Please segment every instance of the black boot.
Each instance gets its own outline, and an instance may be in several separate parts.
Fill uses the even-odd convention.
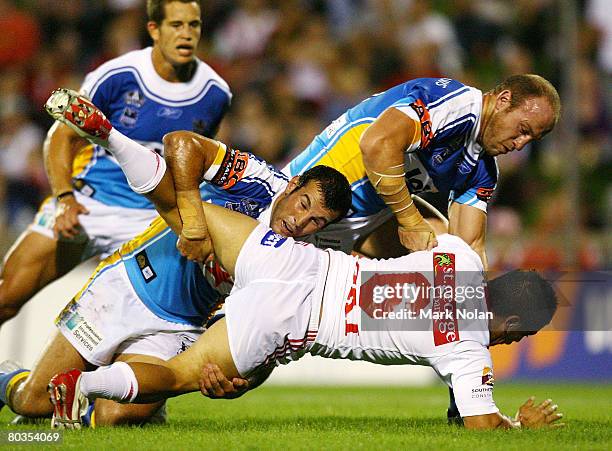
[[[462,426],[464,425],[462,417],[460,415],[459,411],[455,402],[454,393],[452,388],[449,388],[449,395],[450,399],[449,406],[447,410],[447,417],[449,425],[455,425]]]

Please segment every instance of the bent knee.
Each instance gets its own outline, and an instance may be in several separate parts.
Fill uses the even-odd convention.
[[[41,417],[50,415],[53,411],[53,407],[49,398],[46,388],[38,387],[31,387],[31,385],[26,384],[15,392],[11,399],[11,410],[18,414],[28,417]]]

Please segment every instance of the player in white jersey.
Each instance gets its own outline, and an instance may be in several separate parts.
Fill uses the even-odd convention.
[[[235,279],[235,288],[226,301],[226,317],[216,323],[188,350],[162,365],[120,362],[93,372],[72,371],[57,375],[50,382],[50,395],[55,407],[54,424],[73,427],[88,398],[104,397],[124,402],[148,402],[205,388],[215,388],[201,379],[203,368],[210,363],[217,364],[226,379],[257,377],[258,372],[272,365],[297,359],[308,352],[325,357],[358,359],[383,364],[414,364],[431,366],[447,385],[454,387],[458,406],[467,428],[484,428],[551,425],[561,417],[549,400],[535,407],[530,400],[521,407],[522,417],[512,420],[500,414],[492,398],[493,372],[488,346],[517,341],[536,332],[550,321],[556,309],[556,298],[550,285],[533,272],[514,272],[489,282],[486,298],[482,264],[476,253],[462,240],[450,235],[440,235],[440,246],[431,251],[423,251],[395,259],[373,260],[351,256],[332,250],[323,251],[311,245],[278,235],[254,220],[210,204],[203,204],[208,227],[218,259]],[[387,280],[367,284],[365,270],[373,277],[402,273],[410,286],[433,287],[432,296],[419,296],[412,311],[431,311],[431,315],[413,322],[405,321],[400,329],[386,317],[370,327],[366,323],[382,313],[368,313],[368,294],[388,288]],[[458,321],[460,310],[477,315],[472,321]],[[396,303],[398,296],[387,295],[387,300]],[[155,190],[149,195],[155,199]]]
[[[132,191],[115,159],[101,146],[83,146],[83,140],[67,126],[57,123],[49,131],[45,146],[46,165],[53,196],[44,202],[34,221],[18,240],[6,256],[0,282],[0,325],[15,315],[24,303],[46,285],[64,274],[82,261],[94,255],[108,256],[122,243],[145,229],[157,213],[146,199]],[[231,93],[225,81],[195,55],[201,32],[200,0],[149,0],[147,4],[149,19],[147,27],[153,42],[152,47],[132,52],[109,61],[87,75],[81,88],[104,112],[115,128],[157,152],[162,152],[162,136],[170,131],[188,129],[212,137],[230,103]]]

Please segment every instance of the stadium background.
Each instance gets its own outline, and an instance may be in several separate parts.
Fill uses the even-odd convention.
[[[560,88],[564,116],[558,128],[541,142],[499,159],[501,180],[489,214],[488,253],[492,269],[501,270],[517,267],[543,269],[553,278],[566,271],[557,285],[563,305],[550,331],[494,352],[496,378],[612,380],[612,288],[610,284],[612,220],[612,143],[610,135],[610,114],[612,110],[612,10],[608,0],[452,0],[205,0],[203,10],[203,34],[198,54],[227,80],[234,93],[233,104],[217,137],[233,146],[254,152],[280,168],[303,148],[322,129],[346,109],[366,97],[407,79],[425,76],[450,76],[486,91],[512,73],[538,72]],[[60,86],[78,88],[85,73],[108,59],[148,44],[143,0],[0,0],[0,238],[2,254],[30,221],[40,201],[49,193],[42,161],[42,142],[50,121],[40,108],[53,88]],[[11,356],[31,365],[51,328],[51,319],[80,286],[93,266],[89,264],[39,294],[21,314],[0,330],[0,361]],[[434,379],[428,369],[382,368],[312,358],[278,371],[276,382],[322,383],[426,383]]]

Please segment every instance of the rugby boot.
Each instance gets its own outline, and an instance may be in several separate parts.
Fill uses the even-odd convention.
[[[48,114],[54,119],[63,123],[72,129],[80,136],[85,138],[94,143],[108,148],[108,137],[112,127],[111,123],[101,111],[85,96],[75,91],[64,88],[60,88],[53,91],[51,95],[46,102],[44,107]]]
[[[80,429],[82,425],[82,421],[81,417],[87,413],[89,402],[87,398],[81,393],[79,384],[82,372],[76,368],[64,373],[59,373],[52,377],[49,383],[47,390],[54,408],[51,424],[52,428],[67,429]]]

